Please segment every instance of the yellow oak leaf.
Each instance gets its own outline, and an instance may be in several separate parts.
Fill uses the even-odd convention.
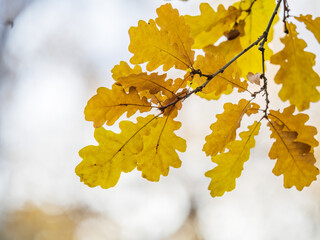
[[[252,6],[251,11],[247,12],[246,10],[249,9],[253,1],[251,0],[243,0],[233,5],[242,9],[242,13],[239,19],[245,21],[244,32],[239,39],[243,50],[255,41],[262,35],[266,28],[274,10],[276,5],[275,0],[258,0],[254,2]],[[245,77],[248,72],[261,72],[262,66],[262,60],[261,53],[258,49],[258,47],[254,47],[247,52],[239,59],[238,64],[242,72],[241,77]],[[265,59],[268,60],[273,54],[267,44],[265,44]],[[272,41],[273,37],[273,28],[271,28],[268,35],[268,42]],[[274,24],[280,19],[277,15],[272,23]]]
[[[255,1],[252,5],[253,0],[242,0],[242,1],[235,3],[234,6],[238,6],[242,11],[239,20],[244,20],[245,24],[244,29],[244,33],[241,37],[241,46],[246,47],[255,41],[262,35],[266,28],[275,8],[276,4],[276,0],[259,0]],[[273,29],[271,28],[268,35],[268,41],[271,41],[273,38]],[[277,22],[280,18],[276,17],[273,22],[273,24]],[[250,12],[245,11],[250,8],[251,4],[252,6]]]
[[[181,101],[178,101],[178,97],[180,97],[186,94],[187,93],[187,89],[182,89],[182,91],[181,91],[170,98],[165,99],[162,103],[161,105],[164,106],[168,106],[170,107],[166,107],[163,111],[163,115],[166,116],[167,116],[173,119],[178,115],[178,110],[181,110],[182,106],[182,105]],[[174,104],[173,105],[169,106],[170,104]]]
[[[276,121],[269,121],[268,125],[272,131],[271,138],[274,138],[276,140],[273,144],[270,150],[269,155],[270,159],[277,159],[273,172],[277,176],[283,174],[284,180],[284,188],[290,188],[294,186],[301,191],[305,187],[310,185],[312,181],[315,181],[319,172],[318,168],[315,166],[316,160],[312,152],[310,152],[311,146],[305,143],[297,141],[297,136],[299,135],[296,131],[292,131],[282,130],[286,127],[277,123]]]
[[[191,29],[191,35],[194,39],[194,43],[193,48],[200,49],[208,45],[213,44],[228,31],[232,29],[233,25],[236,23],[236,19],[240,16],[241,12],[240,10],[232,6],[230,6],[227,10],[221,3],[218,7],[217,11],[214,11],[208,3],[201,3],[200,8],[201,14],[197,16],[190,16],[186,15],[185,18],[187,23]]]
[[[169,167],[179,168],[181,165],[181,161],[176,151],[184,152],[186,149],[186,141],[180,137],[173,133],[181,127],[181,123],[173,120],[172,118],[166,117],[162,117],[157,119],[157,125],[152,128],[149,135],[144,135],[143,138],[144,146],[142,151],[137,155],[138,161],[138,165],[137,169],[142,172],[142,176],[150,181],[159,181],[160,175],[167,176],[169,171]]]
[[[228,143],[226,147],[230,150],[228,151],[212,157],[212,161],[218,165],[215,168],[205,173],[205,176],[211,178],[210,184],[208,188],[211,192],[210,192],[212,197],[221,196],[227,191],[231,191],[235,188],[236,184],[236,178],[240,177],[243,167],[244,163],[249,159],[250,153],[250,149],[254,147],[255,143],[254,136],[258,135],[260,127],[260,122],[255,122],[254,124],[248,127],[249,131],[240,133],[241,140],[236,140]]]
[[[296,106],[299,111],[302,111],[309,108],[311,102],[317,102],[320,98],[320,94],[316,87],[320,85],[320,76],[312,69],[315,64],[315,56],[313,53],[307,52],[304,49],[307,45],[304,40],[298,38],[298,34],[296,31],[296,27],[293,23],[289,23],[288,26],[289,34],[280,39],[285,46],[282,50],[271,57],[270,62],[273,64],[280,65],[280,68],[275,77],[274,80],[277,84],[282,84],[282,87],[279,93],[279,97],[284,101],[289,100],[290,104]]]
[[[311,146],[311,150],[313,153],[313,148],[318,146],[319,142],[313,137],[317,134],[317,130],[314,126],[305,125],[309,118],[310,117],[306,114],[300,113],[296,115],[293,115],[293,114],[295,110],[295,106],[291,105],[283,110],[282,114],[278,111],[270,110],[270,115],[269,113],[268,118],[275,122],[280,126],[283,126],[282,131],[297,132],[298,134],[295,140],[295,141],[300,142],[307,144]]]
[[[136,168],[138,159],[137,157],[143,148],[143,135],[150,134],[150,130],[156,123],[155,118],[152,114],[144,118],[140,117],[137,118],[137,123],[135,124],[129,121],[123,121],[118,124],[122,133],[117,134],[109,130],[107,130],[102,127],[95,129],[95,138],[99,144],[98,146],[89,145],[79,151],[79,155],[83,160],[75,169],[76,173],[85,184],[91,187],[100,186],[106,189],[116,185],[122,172],[130,172]]]
[[[187,78],[181,79],[183,78],[179,78],[175,79],[173,84],[171,88],[170,87],[171,91],[172,91],[176,93],[179,89],[185,89],[187,86],[187,82],[188,84]]]
[[[106,88],[102,87],[97,89],[97,95],[93,96],[88,102],[84,112],[86,121],[93,121],[95,128],[101,127],[105,123],[110,126],[123,114],[127,111],[127,117],[132,116],[136,111],[145,112],[151,110],[151,105],[144,96],[141,99],[134,87],[130,88],[127,94],[121,85],[114,84],[111,89]]]
[[[171,79],[166,80],[166,74],[160,75],[156,73],[152,73],[149,75],[146,73],[140,73],[138,74],[133,74],[123,77],[117,78],[117,83],[121,84],[125,89],[129,89],[131,87],[135,87],[140,96],[141,97],[145,97],[153,103],[158,105],[159,109],[170,104],[178,99],[178,97],[184,95],[187,91],[185,87],[188,82],[180,78],[175,79],[174,81]],[[175,118],[182,106],[181,102],[177,102],[174,106],[165,108],[164,111],[164,115],[166,116],[170,115],[170,117]]]
[[[237,39],[229,40],[225,41],[216,46],[214,45],[209,45],[203,48],[204,52],[209,52],[215,55],[220,54],[222,54],[224,57],[226,62],[228,62],[241,52],[243,50],[240,43],[240,39],[239,38],[235,38]],[[237,61],[233,63],[232,64],[233,68],[234,66]]]
[[[115,65],[111,71],[112,72],[112,76],[115,81],[119,81],[117,80],[122,77],[126,77],[132,74],[138,74],[142,73],[142,70],[140,66],[139,65],[135,65],[134,68],[131,68],[126,62],[122,61],[121,61],[119,65]]]
[[[207,84],[205,88],[200,92],[196,94],[200,96],[209,100],[215,100],[219,99],[222,94],[230,94],[235,86],[238,88],[240,92],[247,90],[247,82],[245,81],[241,82],[240,78],[238,74],[234,72],[232,66],[229,66],[223,73],[219,74]],[[221,54],[217,54],[210,52],[211,48],[207,48],[205,53],[205,57],[201,55],[198,56],[195,62],[194,67],[196,69],[200,69],[203,74],[210,75],[216,72],[226,64],[224,56]],[[201,85],[206,82],[207,78],[203,76],[195,75],[192,82],[192,87],[195,88]]]
[[[207,53],[207,52],[212,54],[213,55],[217,55],[221,54],[225,57],[225,62],[229,62],[231,60],[243,50],[240,43],[240,39],[239,37],[234,39],[225,41],[216,46],[214,45],[209,45],[203,48],[204,52]],[[236,60],[235,62],[233,62],[231,66],[234,70],[234,72],[241,74],[241,70],[238,65]],[[241,57],[239,60],[241,61]]]
[[[238,104],[228,103],[224,104],[224,113],[216,115],[217,121],[210,126],[212,133],[205,137],[206,142],[203,147],[203,151],[205,152],[207,156],[212,155],[210,156],[215,156],[220,152],[222,153],[225,149],[227,144],[235,140],[236,136],[236,132],[240,125],[242,119],[245,114],[249,115],[253,113],[257,113],[257,109],[259,109],[259,105],[250,102],[244,99],[241,99]],[[254,108],[254,110],[251,109]]]
[[[129,28],[130,42],[129,51],[135,55],[129,60],[133,64],[139,64],[148,62],[146,67],[148,71],[152,71],[162,65],[163,65],[163,70],[166,71],[173,67],[184,70],[192,67],[194,59],[194,51],[190,50],[194,40],[190,37],[190,27],[186,24],[183,16],[180,16],[178,10],[172,8],[171,4],[165,4],[157,9],[158,18],[155,21],[151,19],[147,24],[145,21],[139,21],[138,26]]]
[[[318,17],[314,19],[312,19],[312,15],[305,15],[307,16],[300,15],[300,17],[295,17],[298,21],[303,22],[306,26],[307,29],[312,32],[319,43],[320,43],[320,28],[319,30],[320,22],[320,17]]]
[[[175,94],[174,92],[170,90],[170,89],[172,85],[172,80],[170,81],[166,81],[166,74],[158,75],[158,73],[151,73],[150,75],[146,73],[141,73],[137,74],[133,74],[123,77],[118,78],[117,82],[121,84],[125,89],[129,89],[131,87],[135,87],[138,92],[147,91],[151,94],[155,94],[161,91],[165,95],[169,96],[170,97]]]

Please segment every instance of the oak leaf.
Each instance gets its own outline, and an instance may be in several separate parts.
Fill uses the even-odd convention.
[[[216,46],[214,45],[209,45],[203,48],[204,52],[206,53],[208,52],[214,55],[218,55],[221,54],[225,57],[225,62],[229,62],[230,61],[243,50],[239,38],[235,38],[237,39],[229,40],[225,41]],[[242,72],[237,63],[239,61],[235,60],[237,61],[233,62],[231,66],[234,70],[234,72],[236,72],[240,74]],[[241,57],[240,60],[241,62]]]
[[[274,10],[276,4],[274,0],[258,0],[253,2],[252,0],[245,0],[234,4],[234,6],[239,7],[242,11],[239,21],[243,20],[245,22],[244,31],[240,38],[240,42],[243,50],[255,41],[262,35],[266,28]],[[257,72],[261,71],[262,65],[261,53],[257,48],[253,48],[241,57],[240,61],[238,61],[239,68],[242,70],[242,78],[249,72]],[[265,44],[265,59],[268,60],[273,54],[269,47]],[[268,34],[268,42],[272,41],[273,37],[273,28],[271,28]],[[276,23],[279,19],[277,15],[272,23]],[[246,10],[250,9],[250,11]]]
[[[119,81],[117,80],[122,77],[126,77],[132,74],[138,74],[142,73],[142,69],[141,66],[137,65],[134,66],[134,68],[131,68],[127,62],[121,61],[119,65],[115,65],[111,71],[112,72],[112,76],[115,81]]]
[[[76,168],[76,173],[85,184],[91,187],[94,187],[99,185],[103,188],[109,188],[115,186],[119,179],[122,172],[130,172],[136,168],[138,160],[137,155],[143,150],[143,140],[142,136],[145,135],[150,134],[150,129],[156,124],[154,115],[150,115],[144,118],[140,117],[137,118],[137,123],[135,124],[129,121],[122,121],[118,124],[122,132],[118,134],[108,130],[106,130],[102,127],[95,129],[95,138],[99,144],[98,146],[89,145],[79,151],[80,157],[84,159],[82,161]]]
[[[175,121],[167,116],[168,117],[162,117],[157,119],[157,125],[151,129],[150,134],[143,136],[143,140],[144,144],[143,150],[137,155],[138,161],[138,170],[142,171],[142,176],[150,181],[159,181],[160,175],[167,176],[169,171],[169,167],[179,168],[181,165],[181,161],[176,151],[184,152],[186,149],[186,141],[180,137],[179,137],[173,132],[177,130],[182,126],[180,122]]]
[[[201,14],[197,16],[190,16],[186,15],[185,18],[187,23],[191,29],[191,35],[194,39],[194,43],[193,48],[200,49],[210,44],[214,44],[225,32],[231,30],[233,26],[236,22],[236,19],[240,16],[241,12],[240,10],[232,6],[230,6],[227,10],[221,3],[218,7],[217,11],[214,11],[211,6],[207,3],[201,3],[200,8]]]
[[[148,74],[143,72],[143,73],[136,74],[132,74],[127,76],[118,78],[117,82],[121,84],[124,88],[128,89],[131,87],[135,87],[137,91],[138,92],[147,91],[151,94],[155,94],[161,91],[164,95],[166,95],[170,97],[175,94],[174,92],[170,90],[170,89],[172,85],[172,80],[170,81],[166,81],[166,74],[159,75],[158,73],[154,73]]]
[[[312,15],[305,15],[307,16],[300,15],[300,17],[295,17],[298,21],[303,22],[306,26],[307,29],[312,32],[319,43],[320,43],[320,28],[319,30],[320,22],[320,17],[318,17],[314,19],[312,19]]]
[[[197,94],[206,99],[211,100],[211,99],[215,100],[219,99],[222,94],[230,94],[235,86],[238,88],[240,92],[247,90],[247,82],[245,81],[241,82],[240,78],[237,72],[235,72],[231,65],[222,73],[217,75],[214,79],[210,81],[202,91]],[[221,54],[217,54],[210,52],[211,48],[206,48],[205,56],[199,55],[196,60],[194,66],[195,69],[201,69],[202,73],[208,75],[214,74],[216,72],[226,64],[225,57]],[[207,77],[203,76],[195,75],[192,82],[192,87],[195,88],[201,85],[207,81]]]
[[[235,188],[236,184],[236,179],[240,176],[243,169],[244,163],[249,159],[250,153],[250,149],[254,147],[255,143],[254,136],[258,135],[260,126],[260,122],[255,122],[254,124],[248,127],[249,131],[240,133],[241,140],[235,140],[227,144],[228,151],[212,157],[212,161],[218,165],[215,168],[207,172],[206,172],[205,176],[211,178],[211,181],[208,189],[211,191],[212,197],[221,196],[227,191],[231,191]]]
[[[294,140],[300,142],[307,144],[311,146],[311,150],[313,153],[313,148],[318,146],[319,142],[315,139],[315,135],[317,134],[317,130],[314,126],[305,125],[309,118],[310,117],[306,114],[300,113],[296,115],[293,115],[295,109],[296,108],[292,105],[283,110],[282,114],[278,111],[270,110],[270,115],[269,113],[268,118],[272,120],[273,122],[277,122],[278,125],[283,125],[282,131],[291,131],[296,132],[298,133],[297,138]]]
[[[114,84],[111,89],[103,87],[97,89],[97,95],[93,96],[88,102],[84,110],[85,116],[86,121],[93,121],[95,128],[101,127],[105,123],[110,126],[123,114],[127,111],[127,117],[132,116],[136,111],[145,112],[151,110],[151,105],[144,96],[141,99],[134,87],[130,88],[127,94],[121,85]]]
[[[271,137],[272,138],[276,139],[271,148],[268,156],[272,159],[277,159],[273,172],[277,176],[283,174],[284,180],[284,188],[290,188],[294,186],[301,191],[305,187],[310,185],[312,181],[315,181],[319,172],[318,168],[315,166],[316,160],[312,152],[310,152],[311,146],[305,143],[297,141],[297,137],[299,134],[295,131],[291,131],[283,130],[286,126],[283,124],[279,124],[275,121],[270,121],[268,124],[272,132]]]
[[[176,78],[175,80],[171,79],[166,79],[167,75],[165,74],[160,75],[156,73],[146,74],[148,73],[143,72],[140,66],[136,65],[132,68],[125,62],[121,60],[120,64],[115,66],[112,70],[113,75],[112,76],[117,83],[124,87],[127,92],[130,87],[135,87],[141,97],[145,96],[146,97],[156,104],[162,103],[168,99],[179,95],[183,92],[187,85],[187,79]],[[156,94],[160,92],[162,94]]]
[[[280,39],[285,46],[282,50],[271,57],[270,62],[273,64],[280,65],[280,68],[275,77],[274,80],[277,84],[282,84],[282,87],[279,93],[279,97],[284,101],[289,100],[290,104],[296,106],[299,111],[302,111],[309,108],[311,102],[317,102],[320,98],[320,94],[316,87],[320,85],[320,76],[312,69],[315,64],[315,56],[313,53],[307,52],[304,49],[307,45],[304,40],[298,38],[298,34],[296,31],[296,26],[292,23],[288,23],[289,34]]]
[[[135,55],[129,60],[133,64],[139,64],[148,62],[146,67],[148,71],[152,71],[162,65],[165,72],[174,66],[175,68],[185,70],[192,67],[194,59],[194,51],[190,50],[194,40],[190,37],[190,27],[186,24],[183,16],[180,16],[178,10],[172,8],[171,4],[165,4],[157,9],[158,18],[155,21],[151,19],[147,24],[145,21],[139,21],[138,26],[129,28],[130,42],[129,51]]]
[[[220,152],[222,153],[225,149],[226,145],[230,142],[234,141],[236,137],[236,132],[240,125],[242,119],[245,114],[249,115],[253,113],[257,113],[257,109],[259,109],[259,105],[250,102],[244,99],[241,99],[238,104],[228,103],[224,104],[224,113],[216,115],[217,121],[210,126],[212,133],[205,137],[206,142],[203,147],[203,151],[205,152],[207,156],[212,155],[210,156],[215,156]]]

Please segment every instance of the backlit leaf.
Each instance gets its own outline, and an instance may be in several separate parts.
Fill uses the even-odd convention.
[[[166,81],[166,74],[160,75],[156,73],[151,73],[150,75],[146,73],[140,73],[138,74],[132,74],[128,76],[118,78],[117,82],[121,84],[125,88],[135,87],[138,92],[147,91],[151,94],[155,94],[161,91],[162,91],[164,95],[171,96],[175,94],[170,89],[172,85],[172,80],[170,81]]]
[[[317,134],[317,130],[314,126],[305,125],[309,118],[310,117],[306,114],[300,113],[296,115],[293,115],[294,111],[295,111],[295,107],[291,105],[283,110],[283,114],[278,111],[270,110],[270,113],[268,117],[270,119],[274,122],[278,122],[276,123],[281,126],[283,125],[282,131],[291,131],[296,132],[298,133],[297,138],[294,140],[300,142],[307,144],[311,146],[311,151],[313,151],[313,148],[318,146],[319,142],[315,139],[315,135]]]
[[[106,122],[107,125],[113,125],[116,120],[123,114],[127,111],[127,117],[131,116],[137,111],[143,112],[150,111],[151,105],[144,96],[142,99],[138,94],[135,88],[131,88],[127,94],[124,90],[123,87],[116,84],[114,84],[111,89],[106,88],[102,87],[97,90],[97,95],[93,96],[88,102],[84,112],[85,114],[85,119],[88,121],[94,121],[94,128],[100,127]]]
[[[320,76],[312,69],[315,64],[315,56],[313,53],[307,52],[304,49],[307,45],[304,40],[298,38],[298,34],[296,31],[296,26],[290,22],[288,25],[289,34],[280,39],[285,46],[281,51],[272,56],[270,60],[272,64],[280,65],[280,68],[274,79],[277,84],[282,84],[282,87],[279,93],[279,97],[284,101],[289,100],[291,105],[295,105],[299,111],[302,111],[309,108],[311,102],[317,102],[320,98],[320,94],[316,87],[320,85]]]
[[[222,94],[230,94],[234,87],[238,88],[240,92],[247,90],[247,82],[241,82],[239,75],[235,72],[233,70],[232,66],[230,66],[222,73],[218,75],[208,83],[206,87],[202,91],[198,93],[198,95],[209,100],[215,100],[219,99]],[[205,74],[210,75],[216,72],[226,64],[224,56],[221,54],[215,54],[210,52],[211,48],[206,48],[205,56],[199,55],[196,60],[194,66],[195,69],[201,69],[202,73]],[[192,86],[194,88],[201,85],[207,81],[207,77],[200,77],[199,75],[195,75],[193,79]]]
[[[126,77],[132,74],[138,74],[142,73],[142,70],[140,66],[139,65],[135,65],[134,68],[131,68],[126,62],[122,61],[121,61],[119,65],[115,65],[113,69],[111,70],[113,79],[116,81],[118,81],[118,79],[122,77]]]
[[[315,181],[319,172],[318,168],[314,165],[316,161],[312,152],[310,152],[311,146],[305,143],[297,141],[297,137],[299,134],[295,131],[290,131],[284,130],[285,125],[279,123],[275,121],[268,122],[268,125],[272,132],[271,137],[276,140],[273,144],[271,148],[269,154],[269,158],[277,160],[274,168],[273,173],[277,176],[283,174],[284,180],[284,188],[290,188],[294,185],[298,190],[302,190],[305,187],[310,185],[312,181]]]
[[[320,23],[320,17],[318,17],[314,19],[313,20],[311,15],[305,15],[307,16],[300,15],[300,17],[295,17],[298,21],[303,22],[306,26],[307,29],[312,32],[319,43],[320,43],[320,27],[319,29]]]
[[[212,197],[221,196],[227,191],[231,191],[235,188],[236,184],[236,178],[240,177],[243,167],[244,163],[249,159],[250,153],[250,149],[254,147],[255,143],[254,136],[258,135],[260,126],[260,122],[255,122],[254,124],[248,127],[249,131],[240,133],[241,140],[236,140],[228,143],[226,147],[230,150],[228,151],[212,157],[212,161],[218,165],[215,168],[207,172],[206,172],[205,176],[211,178],[209,189],[211,192]]]
[[[209,45],[203,49],[205,53],[210,53],[213,55],[217,55],[221,54],[224,56],[225,60],[225,62],[229,62],[231,60],[243,50],[240,43],[240,39],[239,38],[235,38],[237,39],[229,40],[225,41],[216,46],[214,45]],[[231,66],[234,70],[234,72],[238,72],[239,74],[241,73],[241,69],[239,67],[237,63],[239,61],[234,61]]]
[[[160,175],[167,176],[169,171],[169,167],[179,168],[181,165],[181,161],[176,151],[184,152],[186,149],[186,141],[180,137],[173,133],[181,127],[181,123],[173,120],[173,119],[167,116],[168,117],[157,118],[157,125],[153,128],[151,130],[150,134],[143,137],[144,146],[142,151],[137,155],[138,161],[138,170],[142,171],[142,176],[150,181],[159,181]]]
[[[208,45],[213,44],[226,32],[230,30],[236,22],[237,17],[239,17],[241,12],[236,7],[230,6],[227,10],[221,3],[218,7],[217,11],[214,11],[208,3],[201,3],[200,8],[201,14],[198,16],[185,16],[186,22],[190,26],[191,30],[191,35],[194,39],[194,48],[200,49]]]
[[[230,142],[234,141],[236,137],[236,132],[239,127],[244,114],[249,114],[256,113],[259,106],[244,99],[241,99],[238,104],[226,103],[224,106],[224,113],[216,115],[217,121],[210,126],[212,133],[206,137],[206,142],[203,147],[203,151],[205,151],[207,155],[216,156],[219,152],[222,153],[225,149],[226,145]]]
[[[84,159],[82,161],[76,168],[76,173],[85,184],[91,187],[100,186],[103,188],[109,188],[116,185],[122,172],[129,172],[136,168],[138,159],[137,154],[141,152],[143,148],[143,140],[142,136],[150,133],[150,129],[156,124],[154,116],[150,115],[145,118],[139,117],[137,119],[137,123],[135,124],[129,121],[124,121],[120,122],[119,126],[121,130],[121,133],[117,134],[109,130],[106,130],[102,127],[95,129],[95,138],[100,145],[96,146],[91,145],[86,147],[79,151],[80,157]]]
[[[255,41],[262,35],[266,28],[276,5],[275,0],[256,0],[253,4],[250,12],[243,11],[239,19],[240,20],[244,20],[245,24],[244,28],[244,32],[240,38],[241,45],[244,50],[247,47]],[[242,78],[249,72],[261,72],[262,66],[262,62],[261,53],[258,49],[258,47],[254,47],[245,54],[239,59],[238,64],[242,72]],[[251,6],[252,0],[246,0],[233,4],[237,7],[239,6],[242,10],[247,10]],[[266,43],[265,45],[265,59],[268,60],[272,56],[272,52]],[[268,42],[272,41],[273,37],[273,28],[271,28],[268,35]],[[276,16],[273,22],[274,24],[280,19]]]
[[[129,51],[135,55],[129,60],[133,64],[139,64],[148,62],[146,67],[148,71],[152,71],[162,65],[164,72],[175,66],[175,68],[185,70],[192,66],[194,59],[194,51],[190,50],[194,40],[190,37],[190,27],[186,24],[183,16],[180,16],[178,10],[172,8],[171,4],[165,4],[157,9],[158,18],[155,21],[151,19],[148,23],[147,22],[140,20],[137,27],[131,27],[129,31],[130,39]]]

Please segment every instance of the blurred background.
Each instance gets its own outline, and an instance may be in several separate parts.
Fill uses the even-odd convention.
[[[206,239],[211,240],[287,239],[294,240],[303,239],[320,240],[320,185],[318,180],[301,192],[294,189],[283,189],[283,178],[272,175],[274,163],[268,157],[268,151],[272,143],[267,127],[262,128],[256,144],[241,176],[237,181],[236,189],[220,198],[212,198],[207,188],[210,180],[203,174],[215,166],[202,150],[205,136],[210,133],[209,125],[215,120],[215,115],[222,112],[225,101],[238,102],[239,95],[225,96],[217,102],[203,100],[193,96],[186,101],[178,119],[184,123],[178,134],[187,140],[188,150],[180,155],[183,163],[180,169],[171,169],[168,177],[162,177],[159,183],[145,181],[137,171],[122,175],[115,188],[104,190],[99,187],[90,188],[79,181],[73,170],[81,160],[77,152],[86,145],[95,144],[92,122],[85,122],[83,111],[86,104],[100,86],[110,87],[113,83],[110,70],[122,60],[129,61],[131,55],[128,51],[129,40],[128,29],[141,19],[146,20],[156,17],[156,8],[168,1],[148,0],[0,0],[0,240],[7,240],[57,240],[98,240],[102,239],[137,240],[179,239],[190,240]],[[315,0],[295,1],[288,1],[293,15],[305,14],[320,15],[320,2]],[[199,2],[209,2],[215,9],[220,2],[228,4],[236,1],[190,1],[169,1],[183,14],[199,14]],[[319,74],[320,46],[312,35],[297,24],[299,31],[308,44],[307,50],[318,54],[315,69]],[[309,124],[320,128],[320,104],[311,104]],[[270,84],[271,108],[278,109],[287,106],[276,98],[280,87]],[[283,47],[278,39],[268,45],[276,52]],[[278,67],[268,65],[268,78],[272,79]],[[276,26],[276,36],[283,34],[283,27],[280,21]],[[315,156],[320,157],[318,147]]]

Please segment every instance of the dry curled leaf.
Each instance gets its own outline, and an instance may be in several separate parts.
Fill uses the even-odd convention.
[[[247,78],[249,82],[253,84],[260,85],[261,77],[260,79],[261,74],[259,73],[254,74],[251,72],[250,71],[247,75]]]

